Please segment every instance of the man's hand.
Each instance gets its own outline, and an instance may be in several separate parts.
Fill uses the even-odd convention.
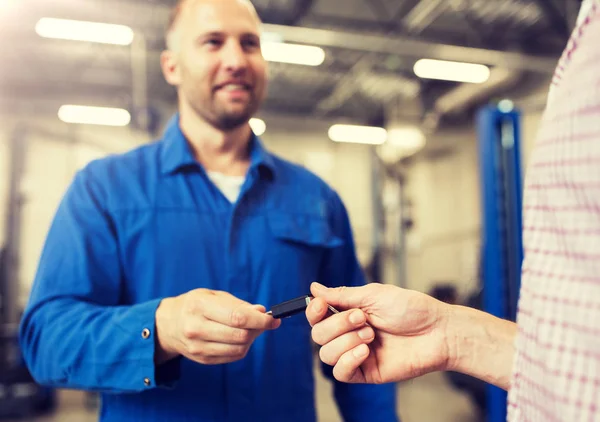
[[[353,288],[347,287],[328,289],[315,282],[310,289],[315,298],[306,309],[307,320],[313,326],[312,335],[314,341],[321,346],[320,357],[323,362],[332,366],[334,375],[340,381],[355,383],[383,383],[413,378],[432,371],[446,369],[450,354],[446,333],[447,316],[447,305],[423,294],[389,285],[374,284]],[[346,311],[327,317],[327,304]]]
[[[264,331],[278,328],[282,322],[266,314],[264,306],[251,304],[237,298],[226,292],[203,289],[197,289],[176,297],[163,299],[156,312],[157,347],[156,362],[160,363],[180,355],[203,364],[220,364],[236,361],[245,357],[254,340]]]
[[[462,306],[446,304],[424,294],[390,285],[372,284],[360,287],[346,287],[330,289],[315,283],[310,288],[315,299],[307,306],[306,315],[312,329],[313,340],[321,346],[320,357],[324,363],[334,366],[333,375],[340,381],[358,383],[380,383],[405,380],[438,370],[452,370],[470,375],[504,389],[509,388],[514,355],[514,344],[517,328],[515,323],[497,318],[484,312]],[[328,304],[344,311],[326,318]]]

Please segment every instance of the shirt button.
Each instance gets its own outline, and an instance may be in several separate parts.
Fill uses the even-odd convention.
[[[150,386],[151,382],[149,378],[144,378],[144,382],[145,386]]]
[[[148,339],[150,336],[150,330],[146,328],[144,328],[142,332],[142,336],[144,339]]]

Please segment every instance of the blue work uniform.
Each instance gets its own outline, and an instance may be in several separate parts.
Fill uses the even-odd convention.
[[[176,296],[197,288],[226,291],[245,301],[267,307],[309,293],[309,284],[315,280],[329,286],[362,285],[365,281],[356,258],[348,215],[338,195],[315,175],[266,151],[257,137],[251,139],[251,164],[237,201],[232,204],[210,180],[193,155],[175,116],[167,126],[163,139],[123,154],[96,160],[77,173],[60,204],[45,243],[30,298],[21,323],[20,338],[25,360],[37,382],[50,386],[101,392],[100,421],[115,422],[135,421],[266,422],[310,422],[316,420],[310,327],[303,313],[284,320],[281,327],[258,336],[244,359],[222,365],[203,365],[181,357],[155,366],[155,311],[162,298]],[[395,385],[349,385],[335,381],[334,395],[345,421],[396,422]],[[331,378],[331,368],[323,365],[326,374]]]

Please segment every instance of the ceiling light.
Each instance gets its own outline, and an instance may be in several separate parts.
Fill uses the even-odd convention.
[[[490,70],[486,65],[468,63],[444,61],[428,59],[420,59],[414,66],[414,72],[418,77],[426,79],[433,79],[471,83],[482,83],[487,81],[490,75]]]
[[[262,44],[262,53],[264,58],[268,61],[313,66],[317,66],[323,63],[325,58],[325,54],[324,50],[316,46],[312,46],[274,42],[266,42]]]
[[[262,32],[260,36],[261,39],[261,43],[274,42],[283,42],[283,38],[279,33],[273,32]]]
[[[424,147],[426,140],[425,136],[421,130],[417,127],[405,126],[407,127],[396,127],[389,129],[387,142],[378,148],[378,153],[384,162],[389,163],[393,163],[398,161],[401,159],[412,155]]]
[[[251,118],[249,122],[250,126],[252,130],[256,136],[261,136],[266,130],[266,125],[264,121],[260,119],[256,118]]]
[[[422,131],[416,127],[397,127],[389,129],[388,143],[395,147],[410,150],[419,149],[425,145],[425,137]]]
[[[71,20],[51,18],[44,17],[37,22],[35,29],[37,34],[45,38],[50,38],[101,43],[107,44],[124,45],[128,45],[132,43],[134,35],[133,30],[127,26],[93,22]]]
[[[504,99],[498,102],[498,108],[501,112],[505,113],[509,113],[513,111],[515,107],[513,102],[509,99]]]
[[[387,131],[383,128],[377,127],[350,125],[337,124],[330,127],[328,135],[331,140],[337,142],[356,143],[361,144],[380,145],[386,142],[387,136]]]
[[[103,107],[99,107],[75,105],[62,105],[57,113],[60,120],[67,123],[86,124],[112,126],[124,126],[128,125],[131,119],[130,113],[124,109]]]

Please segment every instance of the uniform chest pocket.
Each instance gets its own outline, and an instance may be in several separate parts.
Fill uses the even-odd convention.
[[[331,248],[338,247],[343,245],[343,240],[333,234],[326,219],[318,216],[288,214],[282,213],[273,213],[268,216],[268,224],[273,237],[279,241],[295,245],[299,247],[316,248]]]
[[[269,240],[270,246],[267,251],[268,257],[272,263],[272,267],[276,272],[275,276],[287,279],[298,277],[299,282],[298,291],[305,295],[310,282],[317,280],[319,270],[326,252],[344,245],[344,241],[333,233],[327,220],[319,216],[289,214],[277,212],[268,215],[268,231],[271,236]]]

